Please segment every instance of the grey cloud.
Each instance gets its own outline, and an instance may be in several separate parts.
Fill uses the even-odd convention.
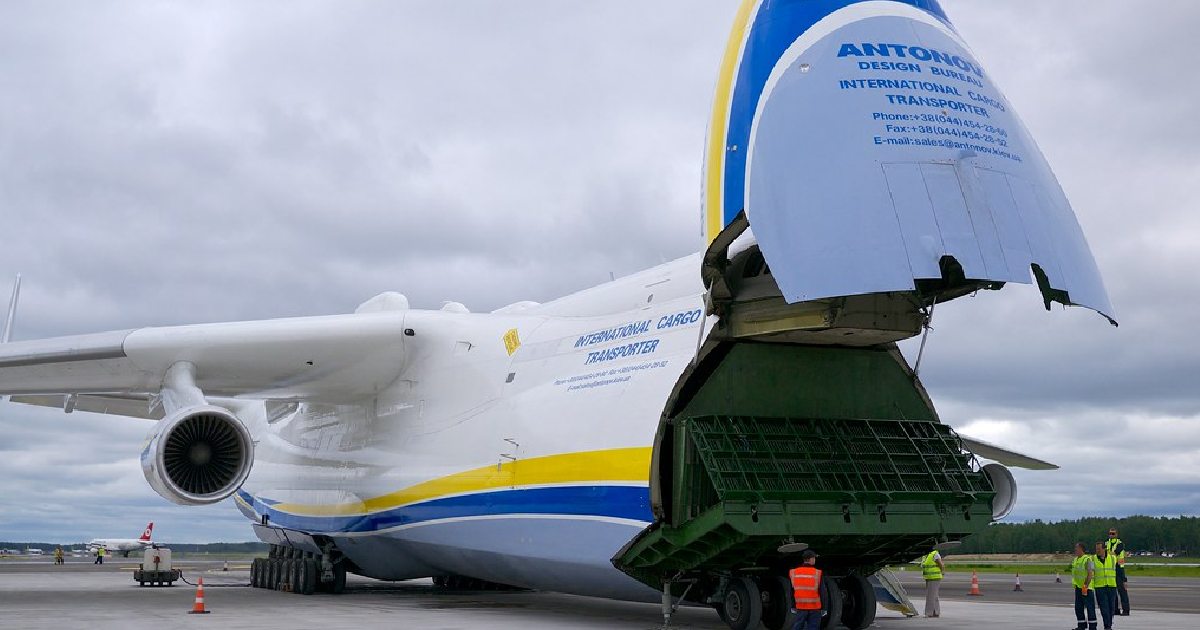
[[[1020,498],[1011,520],[1074,518],[1086,515],[1124,515],[1141,513],[1159,515],[1194,514],[1200,498],[1200,484],[1195,483],[1200,467],[1200,415],[1169,417],[1125,414],[1119,411],[1094,410],[1067,416],[1048,415],[1031,412],[1015,417],[983,410],[983,419],[956,423],[960,432],[1008,446],[1061,465],[1061,469],[1053,472],[1014,470]],[[965,410],[950,404],[952,414]],[[980,408],[972,406],[968,410],[981,414]]]

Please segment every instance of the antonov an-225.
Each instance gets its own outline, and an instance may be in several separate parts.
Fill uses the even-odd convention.
[[[433,576],[437,584],[460,588],[487,582],[616,598],[712,605],[731,628],[783,627],[788,615],[787,571],[804,545],[819,549],[834,600],[828,626],[866,627],[876,614],[870,575],[976,532],[1011,509],[1016,489],[1006,467],[980,464],[974,455],[1037,468],[1045,463],[960,437],[942,422],[895,342],[921,334],[938,303],[1010,282],[1037,283],[1046,303],[1081,305],[1113,318],[1105,289],[1072,208],[1033,139],[934,0],[745,0],[738,9],[719,74],[706,148],[703,188],[706,249],[694,255],[542,304],[519,302],[486,314],[453,303],[437,311],[411,309],[400,293],[382,293],[348,315],[132,330],[13,343],[0,347],[0,391],[21,402],[160,419],[141,452],[146,479],[164,497],[180,504],[206,504],[232,497],[273,551],[251,569],[255,586],[340,591],[347,572],[390,580]]]

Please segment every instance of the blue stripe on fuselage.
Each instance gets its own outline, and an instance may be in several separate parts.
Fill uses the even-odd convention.
[[[267,502],[239,489],[238,496],[254,509],[250,513],[239,503],[239,508],[249,519],[256,520],[266,513],[271,524],[300,531],[313,532],[363,533],[440,519],[518,514],[533,514],[608,517],[649,522],[653,520],[649,504],[649,489],[644,486],[597,486],[593,485],[519,489],[484,492],[431,500],[367,514],[328,516],[311,516],[292,514],[275,509]]]

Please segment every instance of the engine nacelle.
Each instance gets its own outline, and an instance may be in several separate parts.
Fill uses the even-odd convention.
[[[163,497],[180,505],[199,505],[215,503],[232,495],[246,480],[253,462],[253,443],[250,433],[239,419],[226,409],[206,405],[185,408],[165,418],[157,424],[141,454],[143,471],[148,483]]]
[[[1017,485],[1011,472],[1006,466],[996,463],[990,463],[982,467],[982,471],[988,476],[992,484],[995,494],[992,502],[993,520],[1000,520],[1009,514],[1016,505],[1017,497]]]

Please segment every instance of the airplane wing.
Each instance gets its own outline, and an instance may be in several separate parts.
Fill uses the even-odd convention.
[[[140,399],[160,393],[167,370],[180,361],[194,365],[196,385],[209,396],[278,400],[307,400],[337,402],[375,393],[395,380],[404,364],[404,336],[417,333],[404,328],[404,312],[379,312],[342,315],[140,329],[0,344],[0,394],[14,395],[12,401],[83,409],[104,408],[110,413],[137,411]]]
[[[1033,457],[1012,451],[975,438],[969,437],[959,433],[959,437],[964,446],[978,456],[993,460],[1008,466],[1037,470],[1057,470],[1059,466]]]

